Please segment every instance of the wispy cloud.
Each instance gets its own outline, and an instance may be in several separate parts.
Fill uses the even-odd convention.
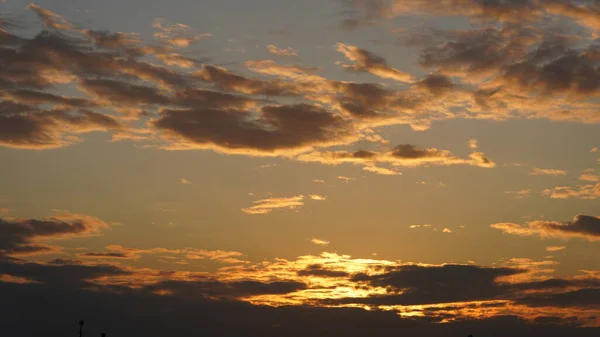
[[[141,249],[137,248],[126,247],[119,245],[110,245],[105,247],[107,251],[101,252],[89,252],[77,254],[78,257],[84,259],[113,259],[136,260],[142,257],[142,255],[155,255],[159,254],[164,257],[165,255],[170,256],[177,256],[184,259],[191,260],[211,260],[223,263],[230,264],[245,263],[246,261],[240,260],[242,253],[236,251],[210,250],[190,248],[172,249],[158,247],[154,248]]]
[[[423,149],[411,144],[397,145],[391,150],[384,152],[377,152],[364,150],[360,150],[352,152],[342,151],[318,152],[314,152],[303,154],[297,157],[297,161],[316,162],[331,165],[336,165],[348,163],[365,166],[365,170],[371,170],[376,172],[380,170],[385,173],[392,173],[387,170],[375,167],[375,163],[385,163],[397,167],[408,167],[429,166],[434,165],[439,166],[462,165],[468,165],[486,168],[492,168],[496,166],[495,162],[486,157],[484,153],[480,152],[472,152],[468,158],[459,158],[449,151],[432,148]]]
[[[191,185],[192,183],[186,179],[185,178],[181,178],[180,181],[182,184]]]
[[[355,181],[357,179],[353,177],[340,176],[336,177],[340,180],[341,180],[347,183],[351,181]]]
[[[526,236],[538,235],[543,238],[545,237],[566,238],[584,238],[591,241],[600,240],[600,218],[595,216],[578,215],[571,221],[564,222],[548,221],[541,220],[528,222],[527,226],[511,223],[498,223],[490,225],[493,229],[498,229],[507,234]]]
[[[410,225],[409,228],[412,229],[423,227],[432,227],[432,225],[428,224],[417,224],[413,225]]]
[[[545,169],[537,168],[533,168],[530,172],[531,175],[544,175],[559,176],[563,176],[567,175],[568,172],[564,170],[554,169]]]
[[[255,205],[242,209],[242,212],[250,214],[267,214],[271,212],[276,209],[283,209],[294,210],[304,206],[304,200],[307,198],[303,195],[298,195],[298,196],[278,198],[268,198],[255,201],[254,202]],[[312,194],[308,196],[308,199],[316,201],[323,201],[327,199],[326,196],[321,195],[317,194]]]
[[[312,194],[309,196],[311,200],[315,200],[322,201],[327,199],[327,197],[322,195],[316,194]]]
[[[328,241],[316,238],[312,238],[311,241],[312,243],[317,245],[324,246],[328,245],[330,242]]]
[[[284,48],[280,48],[274,45],[267,45],[266,47],[269,52],[274,55],[279,56],[297,56],[297,51],[290,47]]]
[[[506,191],[503,193],[514,196],[515,199],[522,199],[530,196],[532,192],[532,190],[530,189],[521,189],[523,190],[510,191]]]
[[[547,250],[545,251],[553,252],[565,250],[567,248],[564,246],[548,246],[544,248]]]
[[[342,64],[343,67],[351,71],[364,72],[368,72],[379,77],[391,79],[403,82],[413,82],[413,76],[390,66],[387,63],[383,58],[368,51],[348,44],[338,43],[336,47],[339,52],[344,54],[346,58],[354,63],[348,64]]]
[[[300,196],[277,198],[270,198],[254,201],[255,205],[242,209],[242,212],[249,214],[267,214],[271,212],[275,209],[286,209],[293,210],[303,206],[305,197],[302,195],[298,195]]]

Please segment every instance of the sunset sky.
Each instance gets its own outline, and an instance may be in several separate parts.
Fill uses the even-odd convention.
[[[85,319],[90,331],[117,336],[213,335],[250,336],[352,335],[397,336],[403,331],[428,336],[600,336],[600,0],[133,0],[25,1],[5,0],[0,3],[0,294],[2,300],[0,324],[13,336],[64,336],[76,332],[78,319]]]

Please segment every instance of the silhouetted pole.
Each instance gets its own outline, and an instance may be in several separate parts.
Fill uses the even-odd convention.
[[[102,337],[106,337],[106,333],[102,333],[101,336]]]
[[[79,337],[82,337],[83,329],[84,322],[85,321],[81,320],[79,322],[80,327],[79,332]]]

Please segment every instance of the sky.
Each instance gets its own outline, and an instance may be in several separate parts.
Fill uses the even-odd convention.
[[[9,301],[0,310],[0,326],[11,334],[63,336],[76,332],[78,319],[86,319],[86,332],[119,336],[164,336],[172,334],[238,336],[362,335],[389,336],[403,332],[431,336],[598,336],[600,328],[600,1],[587,0],[226,0],[28,1],[4,0],[0,5],[0,297]]]

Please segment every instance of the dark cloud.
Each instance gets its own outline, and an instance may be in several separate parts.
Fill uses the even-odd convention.
[[[356,282],[362,282],[375,287],[383,287],[388,289],[389,294],[383,295],[376,295],[365,298],[346,298],[338,300],[325,300],[326,303],[358,303],[374,305],[409,305],[445,303],[492,299],[504,293],[503,287],[495,281],[498,277],[516,275],[526,271],[512,268],[488,268],[464,265],[447,265],[430,267],[414,265],[408,265],[380,274],[373,275],[361,274],[354,275],[352,280]]]
[[[133,257],[131,256],[133,255],[122,252],[88,252],[90,253],[85,253],[78,255],[79,257],[84,258],[110,258],[125,259],[129,259]]]
[[[161,105],[168,104],[169,98],[164,96],[162,91],[154,87],[133,84],[117,80],[101,79],[83,79],[79,84],[81,89],[94,97],[99,98],[108,102],[114,102],[120,105],[128,105],[132,106],[145,105]]]
[[[143,291],[120,289],[116,291],[83,291],[74,287],[59,287],[36,284],[19,284],[1,283],[0,290],[4,305],[0,307],[0,317],[4,318],[3,331],[8,334],[60,336],[77,328],[77,319],[85,319],[84,333],[94,335],[105,332],[109,335],[145,336],[190,335],[231,336],[244,335],[257,335],[269,337],[318,335],[325,332],[331,336],[362,336],[366,335],[380,337],[402,334],[436,337],[469,335],[498,337],[505,336],[560,337],[564,336],[579,337],[597,337],[600,329],[580,327],[585,318],[576,321],[539,319],[536,324],[511,316],[499,316],[487,319],[471,319],[443,324],[430,324],[438,321],[427,318],[401,318],[395,312],[374,310],[370,311],[354,308],[321,308],[302,306],[267,307],[250,305],[234,301],[156,295]]]
[[[30,262],[15,262],[15,260],[0,257],[0,275],[8,275],[25,278],[25,279],[45,284],[58,286],[62,287],[67,286],[78,286],[83,287],[87,285],[89,281],[108,276],[120,276],[129,275],[130,273],[116,266],[110,265],[88,265],[78,264],[64,263],[46,264]]]
[[[244,325],[243,333],[256,333],[262,335],[304,335],[330,329],[342,335],[365,334],[387,336],[396,331],[427,332],[428,336],[444,336],[464,331],[494,336],[507,324],[511,324],[511,333],[523,329],[533,336],[532,331],[539,331],[540,336],[554,336],[550,331],[571,336],[592,336],[598,329],[579,327],[588,324],[586,315],[565,316],[564,311],[551,318],[534,313],[526,315],[529,323],[515,316],[474,319],[468,318],[457,319],[457,312],[470,311],[481,314],[488,310],[499,312],[511,305],[527,306],[525,311],[547,306],[558,313],[557,309],[580,310],[597,308],[594,297],[577,295],[575,300],[559,300],[556,305],[546,303],[555,295],[566,294],[578,287],[592,287],[599,282],[595,278],[563,280],[559,279],[522,283],[499,283],[498,278],[524,275],[525,270],[510,268],[492,268],[456,265],[428,266],[409,265],[381,267],[371,270],[377,274],[356,274],[350,279],[340,271],[327,268],[327,264],[312,265],[296,272],[298,276],[315,276],[358,289],[386,287],[389,294],[362,298],[322,301],[308,301],[312,306],[298,305],[270,307],[241,303],[254,297],[289,296],[298,291],[317,291],[326,285],[309,284],[293,279],[275,281],[241,280],[219,280],[202,273],[179,272],[129,268],[105,264],[87,264],[81,261],[55,260],[47,263],[31,262],[8,257],[0,257],[0,295],[10,308],[2,307],[0,314],[12,322],[26,312],[29,320],[44,323],[50,314],[52,324],[44,326],[53,337],[52,323],[62,327],[63,316],[75,315],[86,320],[86,330],[101,322],[113,322],[110,329],[135,336],[141,329],[146,336],[160,335],[161,329],[184,329],[178,333],[207,332],[218,335],[223,334],[223,329],[236,328],[229,333],[236,335]],[[397,312],[377,309],[378,305],[417,304],[430,304],[436,305],[415,309],[425,316],[402,318]],[[325,304],[370,304],[371,311],[353,308],[316,307]],[[139,321],[130,326],[124,323],[145,316],[154,318],[146,322]],[[339,331],[349,320],[353,323],[346,334]],[[487,299],[496,299],[501,301],[468,303]],[[188,328],[188,314],[195,318]],[[49,312],[50,304],[62,303]],[[148,323],[153,327],[150,332],[144,330]],[[3,329],[13,329],[12,325],[4,324]],[[153,325],[160,316],[160,325]],[[60,335],[63,328],[56,328]],[[399,313],[408,308],[399,308]],[[199,327],[206,330],[193,330]]]
[[[86,99],[62,96],[52,94],[40,91],[21,89],[23,90],[16,90],[4,92],[3,95],[5,99],[18,103],[23,103],[31,105],[49,104],[53,104],[58,106],[76,108],[83,108],[95,106],[94,102]]]
[[[201,71],[195,73],[195,76],[207,82],[214,83],[217,88],[228,91],[235,91],[247,94],[256,95],[279,96],[295,96],[300,94],[300,88],[305,87],[301,84],[295,85],[279,80],[268,81],[248,78],[235,74],[221,67],[205,65]]]
[[[284,294],[295,292],[301,290],[306,289],[306,284],[295,281],[262,282],[256,281],[238,281],[230,282],[208,281],[165,281],[146,287],[146,290],[154,292],[159,291],[163,292],[167,291],[170,295],[187,298],[213,298],[234,299],[257,295]]]
[[[526,305],[532,307],[570,307],[590,309],[600,309],[600,288],[586,288],[576,290],[557,293],[553,293],[533,294],[519,298],[515,303]]]
[[[541,290],[561,290],[571,288],[600,288],[600,279],[594,278],[584,278],[562,279],[553,278],[541,281],[527,282],[513,284],[511,285],[511,289],[518,291]]]
[[[424,10],[437,15],[442,11],[501,20],[502,24],[468,31],[435,32],[438,43],[429,43],[421,53],[420,65],[433,70],[431,74],[416,83],[411,75],[393,67],[387,60],[371,51],[340,42],[336,47],[349,61],[344,68],[402,82],[400,90],[378,84],[335,81],[318,76],[318,68],[296,65],[285,65],[266,60],[247,61],[242,64],[260,78],[251,78],[179,53],[179,49],[208,35],[190,35],[190,27],[179,24],[170,25],[162,20],[155,21],[155,44],[142,41],[136,35],[80,28],[55,13],[35,5],[29,6],[39,17],[47,29],[32,37],[22,37],[5,24],[0,34],[0,85],[3,99],[11,104],[9,117],[3,116],[0,146],[42,149],[69,145],[76,141],[76,135],[94,131],[118,131],[114,138],[149,142],[163,149],[209,148],[224,152],[267,155],[285,155],[318,147],[349,144],[361,139],[383,141],[373,128],[386,125],[407,124],[419,131],[428,128],[432,121],[459,117],[497,119],[520,117],[594,122],[599,119],[591,108],[571,99],[568,108],[551,100],[539,101],[540,95],[575,94],[587,99],[597,92],[597,50],[583,46],[567,34],[514,20],[516,13],[526,16],[537,11],[530,8],[533,3],[522,4],[512,1],[443,1],[439,4],[425,1],[362,1],[344,1],[353,19],[373,22],[402,13]],[[492,162],[475,152],[471,158],[462,161],[490,167]],[[74,86],[86,97],[57,95],[66,86]],[[591,18],[582,8],[564,7],[572,17]],[[131,125],[138,119],[148,122],[143,136]],[[558,8],[559,4],[545,1],[544,8]],[[368,168],[394,174],[390,169]],[[128,114],[118,121],[114,116]]]
[[[421,53],[419,62],[422,67],[436,69],[448,74],[464,76],[486,76],[498,71],[501,67],[517,60],[523,56],[530,40],[523,36],[519,38],[515,37],[509,40],[505,38],[511,29],[484,28],[479,30],[465,31],[456,33],[456,37],[452,40],[443,43],[439,45],[425,48]],[[525,35],[526,31],[517,30],[519,34]]]
[[[198,107],[206,108],[229,109],[240,109],[249,108],[257,104],[255,100],[231,94],[199,89],[187,89],[185,90],[178,91],[173,99],[175,104],[186,107],[193,108],[200,108]]]
[[[46,218],[42,220],[32,219],[4,219],[0,218],[0,254],[29,254],[45,252],[54,249],[54,247],[48,246],[38,242],[45,239],[67,238],[75,235],[87,235],[97,232],[101,229],[108,227],[107,224],[96,218],[84,215],[67,213],[53,217]]]
[[[328,269],[321,265],[311,265],[306,268],[297,272],[297,276],[306,276],[329,277],[336,278],[341,277],[348,277],[350,274],[344,271]]]
[[[346,138],[353,136],[351,124],[343,118],[332,114],[321,107],[304,104],[297,105],[267,106],[261,107],[259,115],[243,110],[192,109],[184,110],[162,110],[161,117],[151,122],[155,127],[179,138],[182,147],[213,147],[219,149],[248,153],[274,153],[278,151],[289,151],[316,146],[332,145]]]
[[[417,86],[422,88],[428,91],[432,94],[436,96],[440,96],[455,89],[455,85],[451,79],[447,76],[439,74],[431,74],[426,77],[422,80],[417,83]]]
[[[340,109],[354,118],[361,119],[388,119],[397,117],[399,111],[411,109],[417,107],[420,102],[417,98],[411,98],[385,89],[380,85],[372,83],[360,83],[332,81],[330,84],[335,92],[335,100],[340,105]]]
[[[75,110],[42,110],[26,105],[3,100],[0,104],[0,145],[19,148],[50,148],[59,147],[73,142],[74,138],[68,136],[94,131],[118,130],[122,128],[121,124],[113,117],[88,110],[79,109]]]

